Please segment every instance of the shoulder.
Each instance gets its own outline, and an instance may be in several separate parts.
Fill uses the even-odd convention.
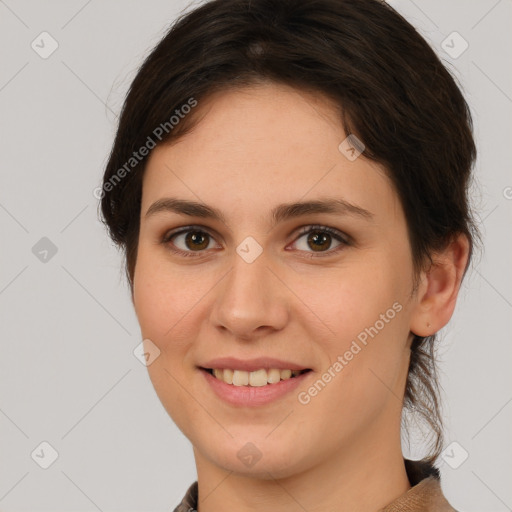
[[[404,459],[407,473],[411,487],[407,492],[381,510],[381,512],[457,512],[449,503],[442,492],[440,474],[439,470],[430,463],[423,461],[415,461]]]
[[[196,481],[190,485],[186,493],[181,502],[172,512],[192,512],[197,510],[198,490],[198,482]]]

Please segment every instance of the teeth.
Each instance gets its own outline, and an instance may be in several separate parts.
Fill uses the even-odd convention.
[[[248,378],[250,386],[258,387],[261,386],[267,385],[267,372],[265,369],[261,369],[256,371],[248,373]],[[242,373],[246,373],[248,372],[244,372]]]
[[[229,384],[233,384],[234,371],[230,369],[224,369],[223,372],[223,376],[222,378],[222,374],[219,378],[225,382]]]
[[[213,375],[218,379],[230,384],[237,386],[245,386],[258,387],[267,385],[277,383],[281,380],[286,380],[301,373],[301,370],[294,370],[284,369],[286,370],[272,369],[268,370],[262,369],[256,371],[250,372],[240,370],[224,369],[213,369]]]
[[[233,385],[238,386],[248,385],[249,383],[249,373],[244,371],[235,370],[233,376]]]
[[[281,371],[278,369],[270,369],[267,373],[267,382],[272,384],[273,383],[277,383],[280,381],[281,377]]]
[[[281,379],[285,380],[291,377],[291,376],[293,372],[290,370],[281,370],[280,374],[281,378]]]

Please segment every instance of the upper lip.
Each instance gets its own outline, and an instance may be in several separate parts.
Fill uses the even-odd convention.
[[[300,370],[309,369],[306,366],[269,357],[263,357],[247,360],[243,360],[232,357],[215,358],[200,365],[200,367],[207,369],[224,369],[243,370],[249,372],[255,371],[261,369],[281,369]]]

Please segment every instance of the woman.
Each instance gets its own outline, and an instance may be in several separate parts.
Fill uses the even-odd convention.
[[[229,505],[237,510],[410,511],[454,511],[443,495],[435,462],[444,448],[434,359],[435,335],[450,320],[478,235],[467,198],[476,152],[469,109],[457,85],[424,39],[392,7],[375,0],[213,0],[180,18],[147,58],[130,87],[104,177],[101,209],[112,239],[126,252],[126,272],[143,338],[149,374],[163,406],[193,446],[198,476],[175,511],[213,512]],[[407,409],[430,426],[432,442],[422,461],[405,460],[401,449],[401,424]]]

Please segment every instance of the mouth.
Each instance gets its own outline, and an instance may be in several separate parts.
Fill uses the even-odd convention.
[[[282,381],[293,379],[301,375],[313,371],[310,369],[297,370],[283,369],[266,369],[264,368],[249,372],[248,371],[224,368],[225,369],[213,368],[207,368],[199,367],[200,370],[209,374],[228,385],[250,387],[260,387],[268,385],[276,384]]]

